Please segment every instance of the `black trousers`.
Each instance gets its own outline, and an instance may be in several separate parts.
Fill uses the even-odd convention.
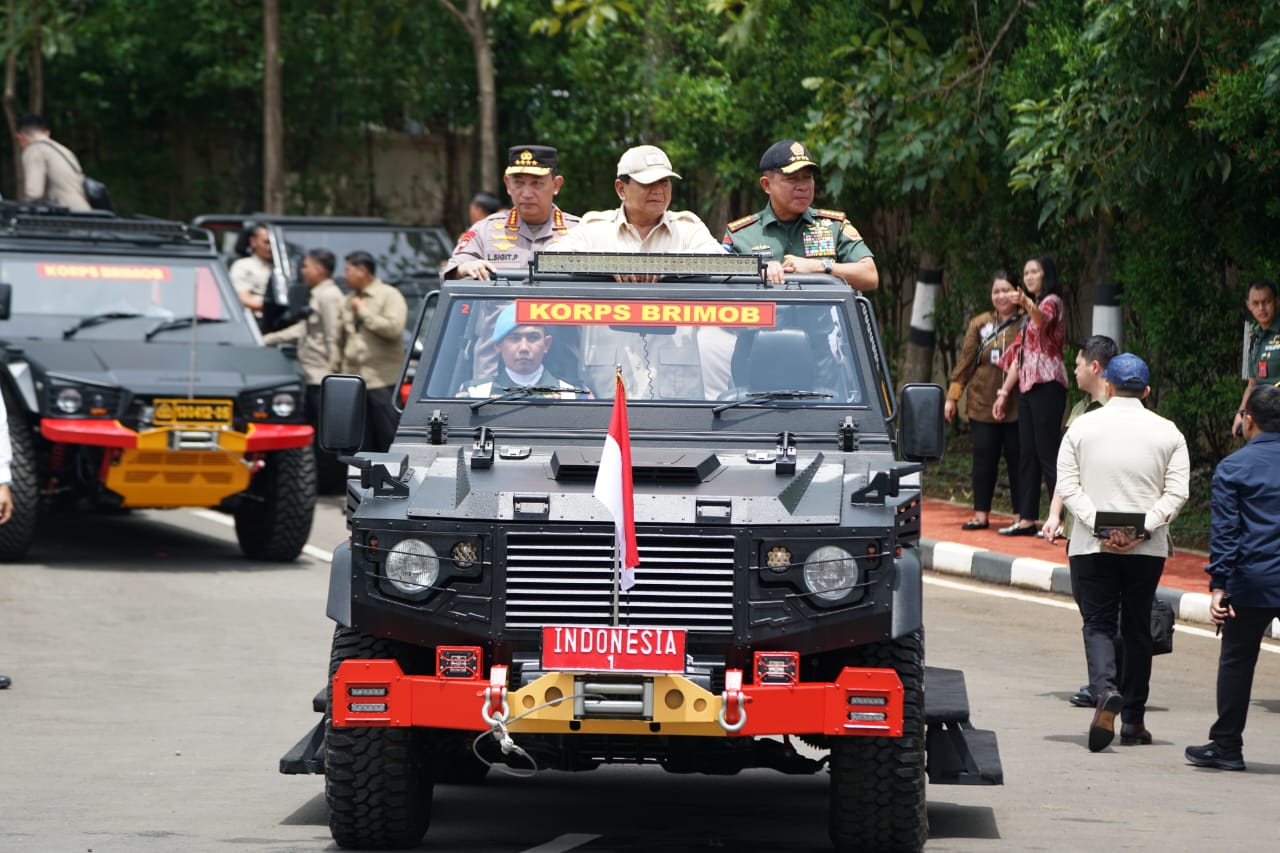
[[[1057,382],[1051,381],[1038,384],[1018,396],[1018,421],[1020,448],[1017,480],[1021,498],[1020,504],[1015,507],[1024,521],[1034,521],[1039,518],[1040,502],[1040,485],[1042,477],[1050,497],[1056,487],[1057,471],[1057,457],[1062,434],[1062,424],[1066,400],[1066,388]]]
[[[1090,685],[1095,698],[1110,690],[1119,689],[1123,696],[1122,721],[1131,724],[1143,724],[1149,691],[1152,663],[1151,610],[1165,561],[1165,557],[1112,553],[1098,553],[1069,557],[1072,590],[1083,619],[1082,631]],[[1124,659],[1123,674],[1117,675],[1116,635],[1118,627],[1121,635]]]
[[[367,390],[366,399],[366,412],[365,439],[361,449],[372,452],[386,452],[393,441],[398,424],[399,412],[394,408],[393,401],[394,386],[386,386]]]
[[[1280,618],[1280,607],[1251,607],[1235,605],[1236,618],[1227,620],[1223,625],[1217,683],[1217,707],[1218,717],[1209,732],[1212,741],[1225,748],[1240,749],[1242,745],[1253,679],[1261,642],[1267,627],[1273,618]]]
[[[989,423],[970,420],[970,427],[972,442],[972,461],[973,507],[976,511],[990,512],[995,488],[998,481],[999,462],[1002,450],[1009,476],[1011,504],[1014,508],[1018,508],[1020,496],[1017,473],[1020,443],[1018,423]]]

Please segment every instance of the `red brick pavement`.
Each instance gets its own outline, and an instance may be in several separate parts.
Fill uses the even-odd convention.
[[[931,540],[953,542],[1012,556],[1037,558],[1067,565],[1064,539],[1052,545],[1037,537],[1002,536],[997,533],[997,529],[1013,523],[1010,517],[992,513],[990,527],[985,530],[964,531],[959,527],[973,516],[971,507],[926,498],[922,513],[922,535]],[[1208,593],[1208,580],[1205,570],[1209,556],[1199,552],[1180,550],[1166,561],[1160,585],[1185,591]]]

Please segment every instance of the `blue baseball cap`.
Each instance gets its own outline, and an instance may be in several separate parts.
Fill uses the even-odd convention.
[[[1147,365],[1142,359],[1131,353],[1126,352],[1117,355],[1111,359],[1102,375],[1104,379],[1116,387],[1124,390],[1141,391],[1148,387],[1150,378],[1150,373]]]
[[[496,344],[500,342],[516,328],[515,304],[512,303],[503,308],[497,317],[494,332],[491,343]]]

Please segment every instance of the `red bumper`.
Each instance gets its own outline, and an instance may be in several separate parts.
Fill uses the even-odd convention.
[[[50,441],[57,443],[100,446],[128,449],[151,445],[164,446],[166,434],[177,429],[169,427],[137,432],[126,427],[118,421],[97,419],[57,419],[47,418],[41,420],[41,435]],[[230,452],[244,453],[263,452],[309,446],[313,440],[314,429],[308,424],[250,424],[244,432],[229,430],[216,430],[221,448]]]
[[[845,668],[834,682],[754,685],[741,685],[741,670],[728,670],[725,692],[713,695],[682,675],[638,675],[619,677],[609,674],[552,672],[513,692],[506,689],[507,667],[494,665],[487,680],[484,676],[456,678],[404,674],[395,660],[345,660],[333,679],[333,726],[428,727],[480,731],[489,729],[498,718],[514,733],[739,736],[800,734],[902,736],[904,690],[895,670]],[[574,697],[593,693],[601,684],[647,697],[644,710],[627,716],[583,714]]]

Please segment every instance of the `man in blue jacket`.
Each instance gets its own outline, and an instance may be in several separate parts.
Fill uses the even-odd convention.
[[[1258,384],[1245,401],[1243,420],[1247,445],[1219,462],[1212,481],[1210,552],[1210,617],[1221,628],[1222,636],[1217,683],[1217,720],[1209,730],[1210,744],[1187,747],[1186,760],[1195,766],[1245,771],[1242,751],[1243,737],[1254,674],[1262,638],[1273,618],[1280,617],[1280,387]]]

